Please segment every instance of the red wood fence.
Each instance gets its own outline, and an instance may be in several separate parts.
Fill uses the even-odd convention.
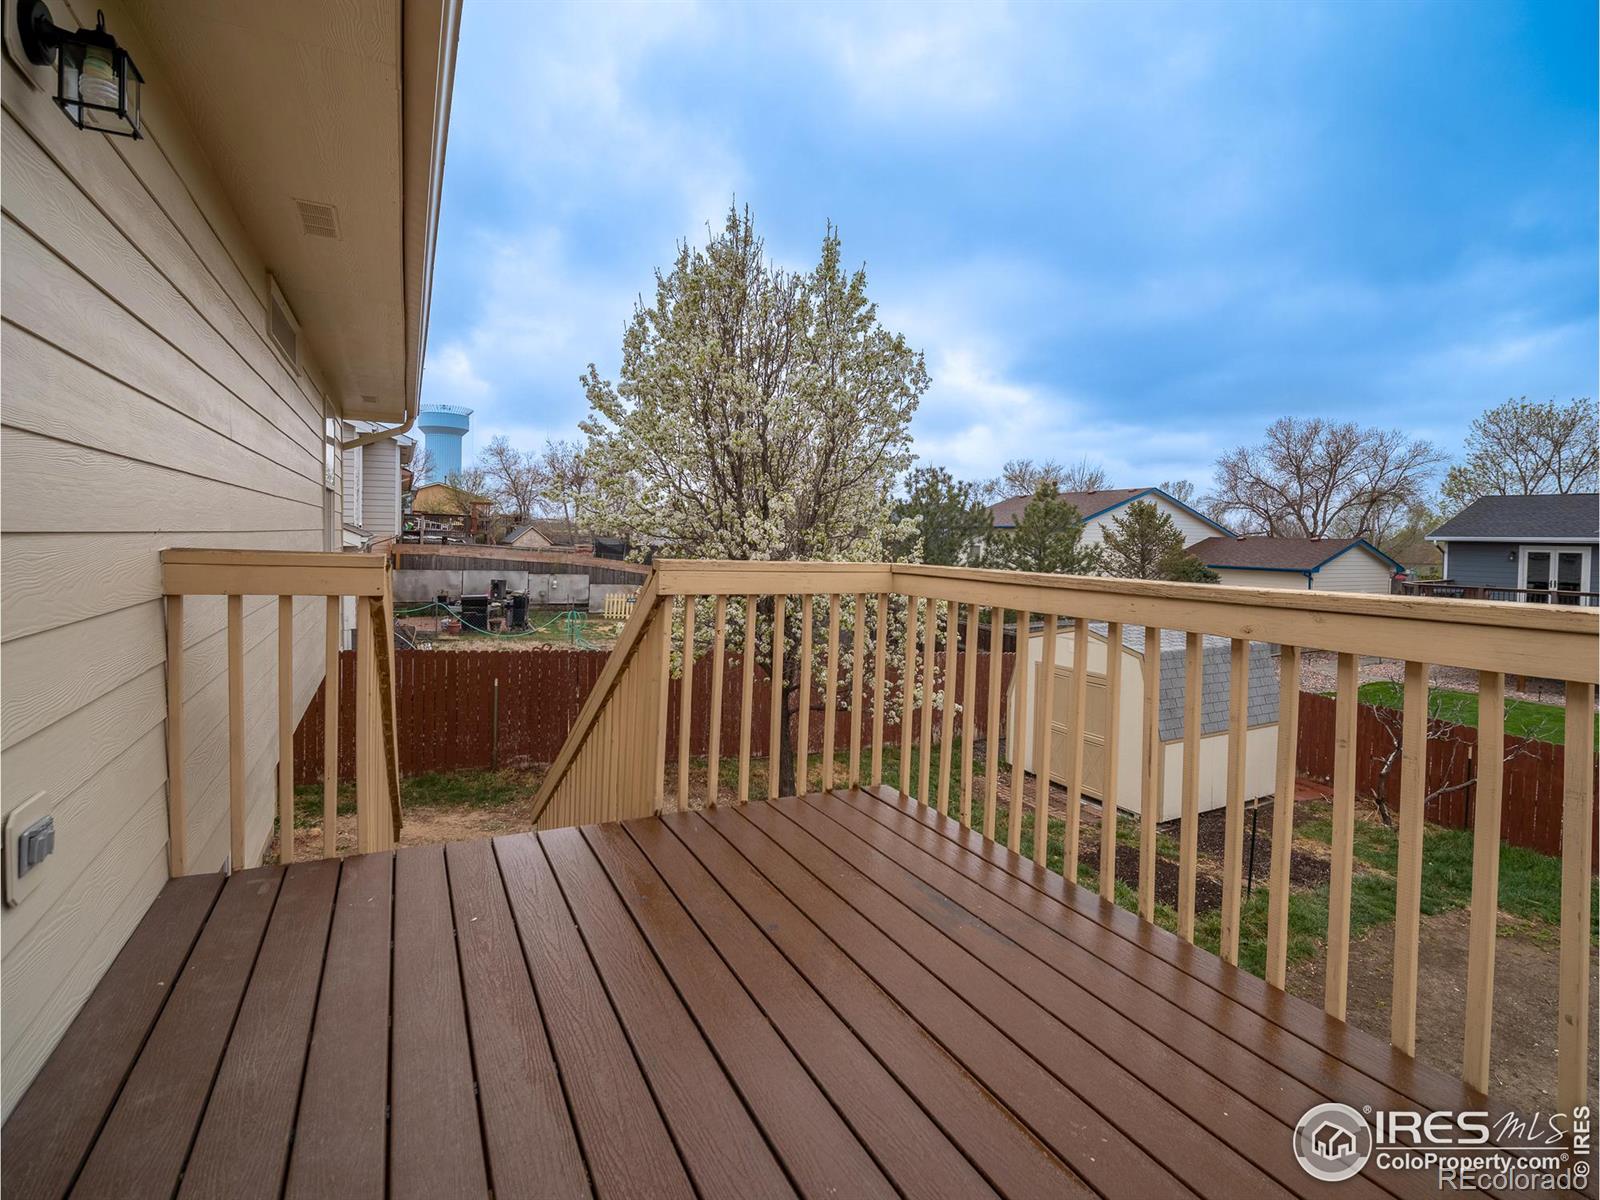
[[[1506,735],[1505,742],[1502,841],[1550,855],[1560,855],[1564,753],[1561,745]],[[1441,793],[1426,802],[1425,819],[1448,828],[1472,829],[1477,765],[1477,730],[1473,727],[1430,719],[1426,779],[1426,794]],[[1358,708],[1356,791],[1360,796],[1382,797],[1391,808],[1398,808],[1400,771],[1397,752],[1402,739],[1400,710],[1362,704]],[[1303,776],[1331,780],[1334,751],[1334,698],[1302,692],[1297,766]],[[1596,847],[1600,847],[1600,815],[1597,811],[1594,834]]]
[[[398,730],[402,774],[546,763],[555,759],[609,653],[605,651],[400,651],[396,653]],[[295,783],[313,784],[323,777],[324,705],[320,691],[308,706],[295,737]],[[340,723],[340,779],[354,780],[354,652],[341,654]],[[742,660],[732,654],[725,659],[721,749],[725,757],[738,754]],[[707,754],[710,728],[711,666],[709,656],[696,661],[690,742],[693,755]],[[752,756],[768,755],[771,689],[769,675],[759,663],[753,671]],[[669,689],[667,760],[676,760],[682,682],[674,678]],[[815,752],[823,743],[823,693],[815,687],[809,739]],[[977,653],[977,712],[987,713],[988,654]],[[885,739],[898,740],[900,706],[896,703],[885,715]],[[848,749],[849,713],[836,713],[836,745]],[[1002,663],[1002,690],[1008,686],[1014,655],[1006,653]],[[863,745],[870,742],[870,713],[863,721]],[[961,680],[965,660],[960,654],[956,678]],[[896,667],[887,670],[891,682],[899,680]]]
[[[551,762],[557,754],[608,657],[608,651],[400,651],[396,654],[398,727],[402,773],[411,774]],[[1555,856],[1560,853],[1563,747],[1507,735],[1502,833],[1505,842]],[[1427,791],[1443,793],[1427,801],[1427,820],[1452,828],[1472,828],[1477,741],[1475,728],[1430,720]],[[1400,737],[1400,711],[1361,704],[1358,715],[1357,793],[1382,797],[1394,808],[1399,804],[1399,760],[1385,772]],[[1334,703],[1331,697],[1302,692],[1297,769],[1306,776],[1327,780],[1332,775]],[[294,739],[296,784],[314,783],[322,779],[323,707],[320,692],[308,708]],[[340,774],[345,781],[354,779],[354,652],[341,655]],[[725,662],[722,754],[738,754],[742,660],[730,654]],[[711,670],[708,656],[695,664],[691,753],[704,756],[709,745]],[[771,691],[768,673],[758,664],[753,671],[752,755],[767,756]],[[681,681],[673,679],[669,692],[667,761],[677,758]],[[977,651],[977,713],[987,713],[988,652]],[[819,751],[823,740],[823,696],[816,689],[810,726],[811,751]],[[836,712],[835,746],[848,748],[849,713]],[[898,742],[900,705],[885,713],[885,740]],[[1015,654],[1003,656],[1002,689],[1009,686]],[[863,717],[863,745],[870,743],[870,716]],[[1600,861],[1600,816],[1597,812],[1595,838]],[[964,677],[964,653],[958,656],[957,680]],[[899,680],[897,668],[889,666],[890,680]]]

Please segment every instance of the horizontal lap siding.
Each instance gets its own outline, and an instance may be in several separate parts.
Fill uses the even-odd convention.
[[[136,143],[82,135],[6,60],[3,99],[3,298],[0,302],[0,351],[5,363],[0,450],[0,570],[4,575],[0,663],[6,682],[0,725],[6,813],[40,790],[51,796],[58,840],[35,893],[0,917],[5,985],[0,1030],[7,1113],[166,878],[165,635],[158,552],[168,546],[323,549],[327,524],[322,475],[323,401],[310,379],[287,371],[261,334],[266,275],[185,127],[173,117],[174,96],[147,96],[147,138]],[[216,871],[227,856],[226,602],[195,598],[186,605],[186,769],[191,869]],[[256,862],[272,832],[276,763],[276,608],[270,597],[246,599],[247,853]],[[308,598],[296,610],[296,700],[305,705],[320,681],[322,603]],[[138,26],[112,5],[106,19],[138,56]]]

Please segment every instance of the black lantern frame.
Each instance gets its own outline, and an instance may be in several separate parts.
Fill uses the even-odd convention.
[[[105,28],[104,12],[98,12],[95,29],[79,28],[74,34],[54,24],[44,0],[18,0],[17,9],[19,32],[28,59],[38,65],[56,65],[57,88],[54,102],[77,128],[137,139],[141,137],[140,91],[145,80],[131,57]],[[98,98],[92,99],[85,95],[85,79]]]

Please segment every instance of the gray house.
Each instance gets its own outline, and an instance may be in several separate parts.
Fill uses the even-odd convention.
[[[1593,493],[1482,497],[1427,536],[1443,552],[1443,580],[1436,592],[1483,598],[1543,603],[1596,604],[1596,568],[1600,555],[1600,495]]]

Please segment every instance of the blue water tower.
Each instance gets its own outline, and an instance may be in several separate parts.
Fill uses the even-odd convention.
[[[460,472],[462,465],[462,442],[470,427],[471,409],[457,405],[435,404],[421,407],[417,428],[425,435],[425,446],[432,456],[435,479],[442,480]]]

